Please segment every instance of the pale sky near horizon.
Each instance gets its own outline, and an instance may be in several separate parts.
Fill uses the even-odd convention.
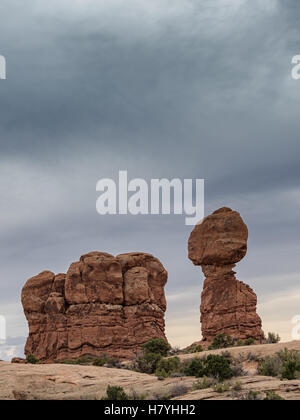
[[[258,311],[262,318],[264,331],[277,331],[285,342],[291,340],[292,318],[300,313],[300,244],[299,237],[300,207],[299,127],[300,81],[291,78],[292,57],[300,54],[300,4],[292,0],[200,0],[54,0],[50,2],[14,0],[2,0],[0,7],[0,52],[7,60],[7,80],[0,80],[0,236],[1,240],[0,289],[0,315],[7,317],[7,345],[0,345],[0,358],[10,358],[12,354],[20,354],[27,334],[27,326],[20,303],[21,288],[28,278],[46,269],[64,273],[70,264],[88,251],[97,250],[115,254],[133,251],[150,252],[160,259],[168,271],[166,329],[171,345],[182,347],[200,339],[199,309],[203,278],[200,267],[194,267],[187,257],[187,240],[192,227],[184,225],[184,216],[99,216],[96,212],[96,181],[101,178],[118,178],[118,170],[127,170],[130,178],[194,178],[205,179],[205,214],[223,206],[228,206],[240,212],[249,229],[248,254],[236,267],[238,279],[248,283],[258,295]]]

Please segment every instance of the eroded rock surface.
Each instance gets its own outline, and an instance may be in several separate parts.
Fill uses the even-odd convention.
[[[261,326],[261,320],[256,312],[257,298],[253,290],[247,285],[236,279],[233,269],[237,263],[246,255],[247,249],[248,230],[239,213],[228,208],[224,207],[205,218],[201,224],[196,225],[190,236],[188,244],[189,257],[195,265],[201,265],[205,278],[200,307],[203,341],[209,342],[220,333],[228,334],[234,338],[239,339],[253,338],[258,341],[262,340],[264,336]]]
[[[168,274],[159,260],[151,255],[144,253],[121,254],[116,257],[102,252],[92,252],[81,257],[79,262],[72,263],[67,273],[56,275],[49,271],[45,271],[27,281],[22,291],[22,302],[25,314],[29,324],[29,335],[25,349],[25,354],[32,354],[38,359],[45,362],[77,358],[84,355],[100,356],[104,354],[127,358],[134,357],[142,344],[152,338],[161,337],[165,339],[165,328],[164,315],[166,308],[164,289]]]

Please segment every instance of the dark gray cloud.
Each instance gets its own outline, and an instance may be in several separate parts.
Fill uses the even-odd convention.
[[[82,253],[92,249],[106,250],[114,254],[131,250],[146,250],[160,257],[170,273],[167,291],[170,296],[194,287],[201,289],[200,271],[187,260],[186,242],[191,229],[185,226],[183,217],[101,217],[95,212],[96,182],[101,177],[117,177],[119,169],[127,169],[130,177],[155,178],[159,177],[206,178],[206,213],[224,204],[239,209],[246,220],[250,233],[248,257],[239,265],[239,277],[248,280],[262,294],[294,286],[296,277],[291,274],[300,272],[298,263],[299,241],[295,227],[299,224],[299,163],[300,144],[298,139],[300,84],[290,78],[292,56],[300,53],[298,44],[300,11],[293,1],[257,0],[250,1],[206,0],[201,2],[189,0],[128,1],[113,0],[109,2],[64,0],[48,3],[35,1],[3,0],[0,7],[0,51],[7,59],[7,81],[0,81],[0,127],[1,259],[0,306],[19,302],[20,290],[25,279],[45,268],[61,272]],[[170,300],[168,318],[174,317],[181,307]],[[21,334],[15,324],[12,320],[10,335]]]

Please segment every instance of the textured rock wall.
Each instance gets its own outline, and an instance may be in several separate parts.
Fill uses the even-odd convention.
[[[22,291],[22,302],[25,314],[29,324],[29,335],[25,349],[25,354],[32,354],[40,360],[46,362],[77,358],[83,355],[98,356],[104,354],[127,358],[134,357],[141,345],[151,338],[161,337],[165,339],[164,328],[165,328],[164,317],[166,306],[164,287],[167,281],[167,272],[159,260],[151,255],[144,253],[121,254],[116,257],[102,252],[92,252],[81,257],[79,262],[72,263],[66,275],[45,271],[27,281]]]

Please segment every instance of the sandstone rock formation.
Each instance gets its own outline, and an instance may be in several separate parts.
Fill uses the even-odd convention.
[[[67,273],[56,275],[49,271],[45,271],[27,281],[22,291],[22,302],[25,314],[29,324],[29,335],[25,349],[25,355],[32,354],[38,359],[47,363],[56,360],[74,359],[84,355],[99,356],[104,354],[127,358],[134,357],[140,346],[151,338],[161,337],[165,339],[164,328],[164,313],[166,309],[164,290],[168,274],[159,260],[151,255],[144,253],[134,253],[122,254],[115,257],[105,252],[92,252],[81,257],[79,262],[72,263]]]
[[[188,244],[189,257],[195,265],[201,265],[205,278],[200,307],[201,314],[202,334],[204,342],[211,342],[215,336],[221,333],[228,334],[234,338],[239,339],[253,338],[258,341],[262,340],[264,336],[261,326],[261,320],[256,312],[257,296],[249,286],[236,279],[233,269],[237,263],[246,255],[247,249],[248,230],[239,213],[224,207],[205,218],[202,223],[196,225],[190,236]]]

